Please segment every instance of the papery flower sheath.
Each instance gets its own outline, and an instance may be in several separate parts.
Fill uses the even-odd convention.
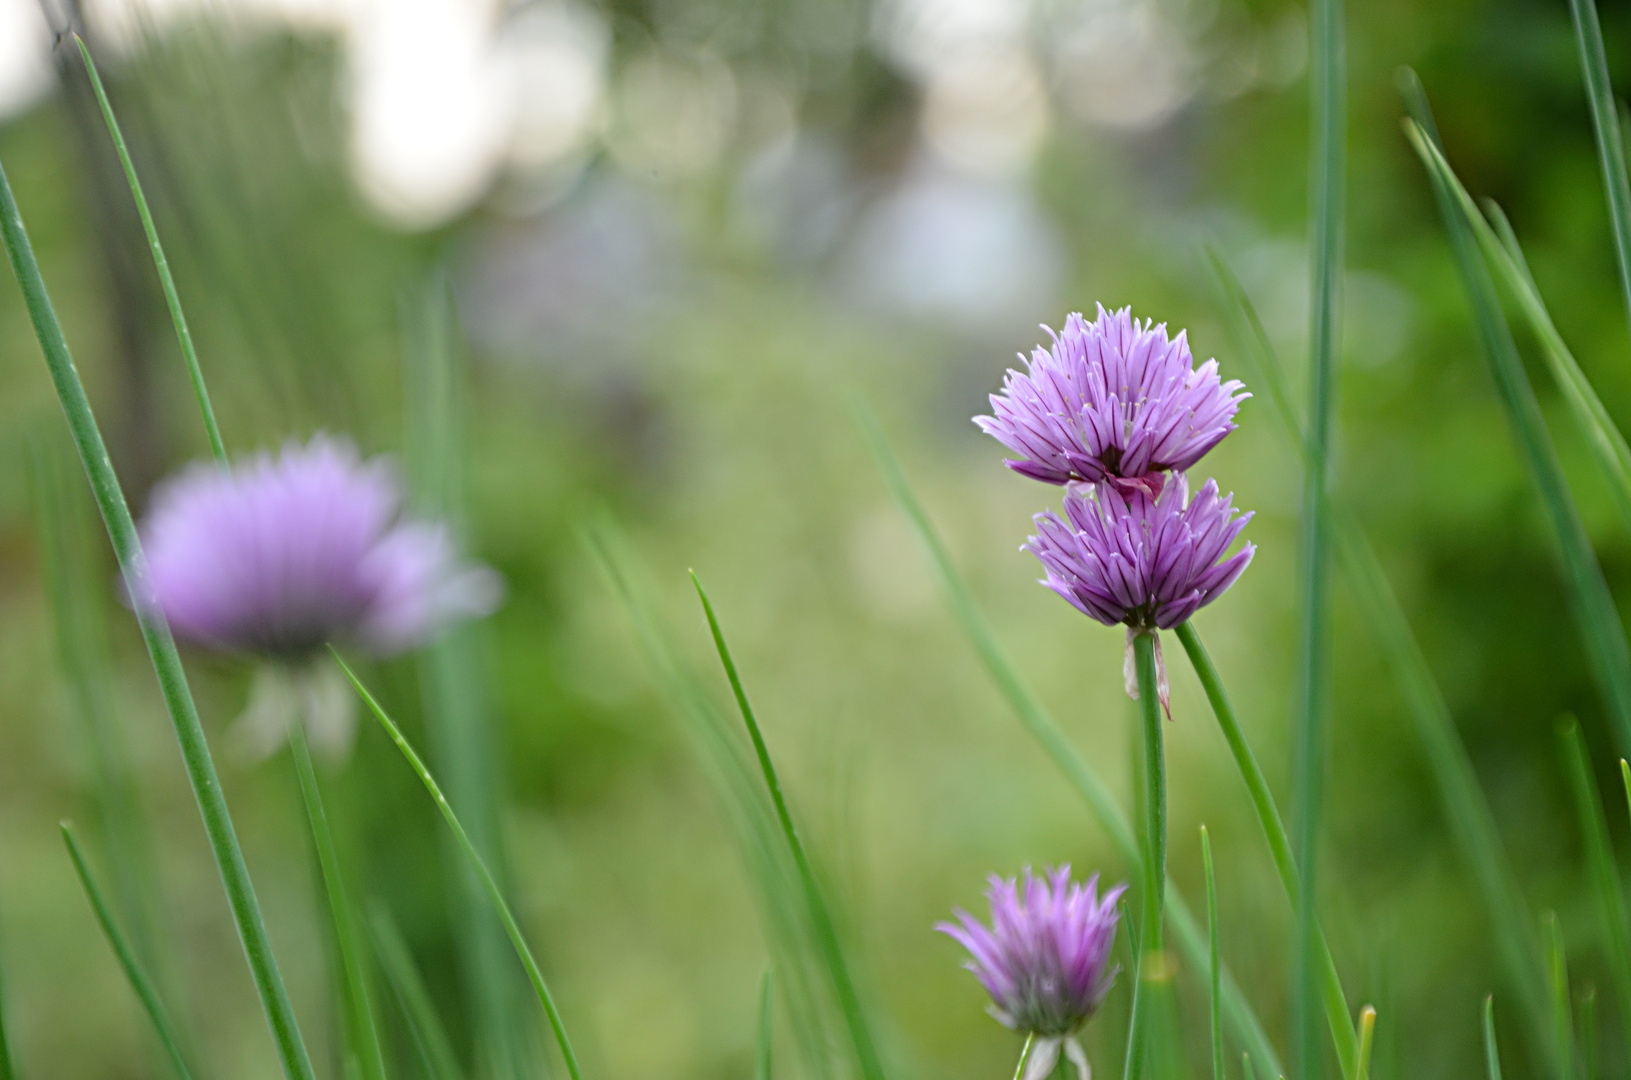
[[[1166,325],[1133,319],[1129,307],[1108,313],[1101,304],[1092,323],[1076,312],[1068,316],[1062,332],[1048,331],[1053,340],[1051,348],[1036,347],[1024,373],[1009,369],[1001,394],[991,395],[993,416],[977,416],[974,423],[1019,456],[1005,463],[1024,476],[1054,484],[1107,482],[1124,489],[1139,487],[1157,495],[1165,472],[1187,470],[1236,427],[1233,418],[1246,394],[1238,380],[1221,381],[1215,359],[1195,369],[1185,330],[1169,340]]]
[[[992,875],[987,895],[992,910],[990,927],[963,910],[956,910],[957,923],[939,923],[936,928],[967,948],[971,959],[964,965],[976,976],[992,998],[991,1014],[1007,1027],[1037,1037],[1023,1080],[1038,1080],[1051,1074],[1062,1049],[1084,1080],[1090,1075],[1086,1056],[1074,1035],[1103,1002],[1117,972],[1109,963],[1119,918],[1117,903],[1127,886],[1118,885],[1099,896],[1097,874],[1082,884],[1072,883],[1068,864],[1039,877],[1026,868],[1021,881]]]
[[[1041,582],[1083,613],[1107,625],[1125,624],[1128,628],[1126,680],[1129,695],[1138,697],[1131,642],[1136,634],[1174,628],[1220,596],[1239,578],[1256,551],[1249,541],[1231,556],[1224,554],[1253,515],[1234,510],[1231,496],[1220,497],[1215,480],[1207,480],[1200,492],[1190,499],[1187,481],[1180,472],[1155,498],[1142,489],[1123,490],[1109,484],[1066,491],[1064,520],[1050,510],[1034,517],[1038,531],[1023,548],[1041,560],[1047,575]],[[1163,705],[1167,698],[1164,665],[1159,665],[1159,640],[1157,651]]]

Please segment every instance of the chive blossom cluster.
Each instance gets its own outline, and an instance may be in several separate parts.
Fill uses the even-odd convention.
[[[1252,514],[1240,514],[1211,479],[1192,497],[1186,472],[1236,428],[1234,417],[1247,394],[1238,380],[1222,381],[1215,359],[1196,368],[1185,331],[1170,339],[1165,325],[1133,319],[1129,307],[1110,313],[1101,304],[1092,323],[1072,313],[1050,347],[1035,349],[1024,373],[1009,370],[1001,393],[991,396],[993,415],[976,417],[975,424],[1020,456],[1006,463],[1022,476],[1065,487],[1064,518],[1049,510],[1035,516],[1037,531],[1022,548],[1043,563],[1046,585],[1079,611],[1109,626],[1127,626],[1125,681],[1129,696],[1138,697],[1132,642],[1138,633],[1156,635],[1159,697],[1166,708],[1168,691],[1157,631],[1174,628],[1229,589],[1256,552],[1252,543],[1225,555]]]

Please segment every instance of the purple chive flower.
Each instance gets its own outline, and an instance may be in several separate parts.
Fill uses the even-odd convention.
[[[965,911],[955,910],[958,923],[940,923],[936,927],[967,949],[971,958],[966,964],[992,997],[991,1014],[1007,1027],[1037,1036],[1024,1080],[1036,1080],[1051,1074],[1062,1048],[1085,1080],[1089,1073],[1085,1054],[1074,1035],[1103,1002],[1117,972],[1108,965],[1119,918],[1117,902],[1127,887],[1123,883],[1098,896],[1096,873],[1083,884],[1072,883],[1068,864],[1037,878],[1027,867],[1022,882],[993,875],[987,893],[991,909],[991,926],[986,926]]]
[[[1169,341],[1165,325],[1132,319],[1129,308],[1107,313],[1101,303],[1091,324],[1078,313],[1069,314],[1061,334],[1044,327],[1053,339],[1052,349],[1035,348],[1025,374],[1009,369],[1001,395],[990,396],[994,415],[974,417],[976,424],[1020,457],[1005,462],[1018,473],[1047,483],[1106,482],[1123,488],[1140,487],[1155,495],[1160,492],[1165,472],[1187,470],[1231,431],[1240,402],[1248,397],[1239,381],[1220,382],[1215,359],[1195,369],[1185,330]]]
[[[1209,480],[1192,500],[1181,473],[1155,497],[1141,489],[1121,490],[1107,483],[1087,492],[1068,490],[1063,501],[1068,521],[1049,511],[1034,517],[1039,531],[1022,547],[1038,557],[1047,572],[1043,583],[1078,610],[1107,625],[1125,624],[1128,628],[1125,676],[1129,696],[1138,697],[1132,645],[1135,634],[1174,628],[1229,589],[1250,562],[1256,546],[1248,542],[1232,556],[1222,557],[1253,515],[1232,509],[1232,495],[1220,498],[1215,480]],[[1167,700],[1166,680],[1157,638],[1156,653],[1163,706]]]
[[[390,465],[381,459],[363,462],[350,442],[319,436],[303,446],[291,441],[276,457],[263,453],[229,472],[213,464],[195,464],[157,488],[141,531],[147,557],[146,602],[156,603],[178,635],[215,648],[295,662],[308,660],[329,642],[352,644],[379,655],[416,647],[449,622],[490,613],[502,591],[493,571],[461,560],[445,526],[403,517],[401,488]]]

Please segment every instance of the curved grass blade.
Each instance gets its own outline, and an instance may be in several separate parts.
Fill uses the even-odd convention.
[[[681,723],[681,728],[721,801],[727,822],[732,826],[745,869],[753,880],[766,934],[776,953],[777,982],[807,1074],[820,1078],[841,1074],[848,1068],[835,1059],[838,1004],[833,999],[830,976],[819,957],[798,876],[781,833],[781,829],[739,722],[716,707],[698,672],[688,661],[672,629],[659,616],[648,589],[637,578],[638,563],[612,519],[599,513],[587,521],[581,533],[586,546],[627,615],[645,657]]]
[[[1487,1080],[1502,1080],[1502,1070],[1499,1057],[1499,1049],[1494,1024],[1493,995],[1486,995],[1482,1012],[1484,1045],[1486,1058]]]
[[[1631,1032],[1631,927],[1627,924],[1625,904],[1601,800],[1579,725],[1571,717],[1559,730],[1560,749],[1586,852],[1589,873],[1598,904],[1611,973],[1625,1031]]]
[[[1346,80],[1343,0],[1314,0],[1310,5],[1310,84],[1312,123],[1310,154],[1311,311],[1308,456],[1301,514],[1302,597],[1298,702],[1293,728],[1293,775],[1294,837],[1299,875],[1294,991],[1292,999],[1294,1069],[1305,1080],[1318,1075],[1316,1016],[1320,1008],[1320,936],[1316,910],[1318,841],[1323,814],[1330,717],[1330,626],[1327,612],[1331,542],[1329,494],[1343,271],[1346,140]],[[1344,1076],[1351,1074],[1352,1058],[1338,1052]]]
[[[313,1071],[271,945],[170,628],[147,597],[145,560],[134,523],[50,299],[4,169],[0,165],[0,232],[75,444],[95,496],[130,596],[144,599],[132,605],[178,740],[189,778],[249,964],[283,1067],[290,1080],[313,1080]]]
[[[759,1013],[755,1057],[754,1080],[771,1080],[772,1072],[773,1030],[772,994],[773,980],[772,972],[767,970],[762,980],[760,992]]]
[[[130,944],[120,930],[86,863],[70,824],[64,821],[60,826],[64,841],[78,877],[101,927],[132,988],[141,1002],[178,1077],[182,1080],[191,1080],[191,1074],[180,1047],[180,1040],[155,988],[143,970]]]
[[[289,743],[328,901],[344,999],[347,1050],[363,1080],[385,1080],[386,1073],[369,990],[367,968],[357,932],[357,918],[347,892],[317,778],[301,722],[289,724]]]
[[[1266,778],[1239,723],[1220,676],[1192,623],[1185,621],[1175,631],[1204,690],[1248,790],[1285,891],[1294,909],[1298,909],[1302,882],[1291,852],[1290,841]],[[1314,961],[1318,988],[1334,1046],[1344,1076],[1352,1077],[1358,1046],[1340,976],[1317,916],[1313,927],[1315,956]]]
[[[397,1001],[427,1077],[431,1080],[465,1080],[445,1029],[434,1007],[422,977],[394,921],[383,904],[374,903],[369,909],[368,927],[381,967]]]
[[[1339,559],[1350,587],[1397,680],[1434,779],[1441,806],[1457,846],[1474,879],[1496,936],[1497,947],[1510,983],[1518,995],[1533,1044],[1557,1074],[1544,992],[1544,956],[1515,879],[1507,862],[1495,821],[1442,693],[1383,569],[1355,516],[1339,507],[1336,517]],[[1268,389],[1285,434],[1300,457],[1307,452],[1301,428],[1285,391],[1283,372],[1250,300],[1227,265],[1214,249],[1207,250],[1231,311],[1238,317],[1236,329],[1244,357],[1250,360]]]
[[[148,205],[122,134],[92,57],[83,39],[76,32],[73,36],[85,66],[135,202],[175,329],[213,454],[219,464],[226,466],[227,457],[192,339],[181,305],[178,293]]]
[[[1220,963],[1220,943],[1218,910],[1213,860],[1208,830],[1204,824],[1200,827],[1201,846],[1207,905],[1209,949],[1208,983],[1209,993],[1209,1013],[1213,1080],[1224,1080],[1224,1064],[1219,981]]]
[[[939,580],[948,604],[995,686],[1020,721],[1077,792],[1128,866],[1139,865],[1140,851],[1127,820],[1108,789],[1072,745],[1006,655],[960,574],[870,412],[858,405],[856,415],[890,495],[911,524]],[[1256,1013],[1226,965],[1221,972],[1224,1009],[1237,1037],[1269,1076],[1281,1076],[1284,1071]],[[1185,963],[1198,971],[1206,966],[1207,945],[1177,886],[1168,882],[1166,899],[1167,921]]]
[[[1631,180],[1628,176],[1618,108],[1611,85],[1603,37],[1594,0],[1570,0],[1571,13],[1594,130],[1615,247],[1617,263],[1627,315],[1631,320]]]
[[[786,843],[797,869],[820,950],[829,969],[862,1074],[868,1080],[883,1080],[883,1066],[846,961],[834,921],[790,813],[772,761],[713,608],[699,578],[693,571],[690,575],[703,608],[718,654],[747,729]]]
[[[419,755],[407,741],[398,727],[332,646],[329,651],[368,709],[375,717],[425,787],[475,869],[525,969],[548,1020],[572,1080],[581,1080],[581,1071],[563,1022],[540,968],[500,887],[437,783]]]

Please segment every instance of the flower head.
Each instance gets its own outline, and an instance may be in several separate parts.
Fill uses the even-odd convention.
[[[1071,1036],[1092,1016],[1106,995],[1117,971],[1108,965],[1119,918],[1116,904],[1127,886],[1118,884],[1099,897],[1096,874],[1082,884],[1072,883],[1068,864],[1039,877],[1026,868],[1022,882],[993,875],[987,893],[991,908],[990,927],[964,911],[956,910],[957,923],[941,923],[936,927],[967,949],[971,957],[965,966],[974,973],[993,999],[992,1015],[1007,1027],[1039,1036],[1028,1075],[1044,1060],[1049,1074],[1062,1046],[1079,1068],[1086,1066],[1080,1047]]]
[[[1154,497],[1144,490],[1125,491],[1104,483],[1087,492],[1068,490],[1063,501],[1068,521],[1049,510],[1034,517],[1039,531],[1023,546],[1042,562],[1047,573],[1043,583],[1080,611],[1107,625],[1125,624],[1135,632],[1174,628],[1229,589],[1252,559],[1256,547],[1248,542],[1232,556],[1222,557],[1252,516],[1232,509],[1232,495],[1220,498],[1215,480],[1208,480],[1194,499],[1189,498],[1187,481],[1181,475]]]
[[[990,396],[994,416],[977,416],[974,422],[1020,457],[1006,463],[1020,474],[1052,484],[1107,482],[1123,488],[1140,487],[1152,494],[1160,493],[1164,472],[1187,470],[1237,426],[1232,420],[1246,395],[1239,381],[1221,382],[1214,359],[1195,369],[1185,330],[1169,340],[1165,326],[1134,320],[1128,307],[1112,313],[1099,304],[1095,321],[1088,323],[1079,312],[1069,315],[1061,334],[1050,331],[1052,349],[1035,348],[1025,374],[1009,369],[1001,395]]]
[[[445,526],[403,517],[401,489],[387,461],[362,461],[350,442],[318,436],[305,445],[289,442],[276,457],[263,453],[229,472],[213,464],[195,464],[157,488],[142,530],[148,568],[138,601],[156,604],[178,635],[218,648],[295,661],[307,659],[329,642],[346,642],[383,655],[414,647],[450,621],[487,614],[497,605],[501,589],[493,571],[461,560]]]

